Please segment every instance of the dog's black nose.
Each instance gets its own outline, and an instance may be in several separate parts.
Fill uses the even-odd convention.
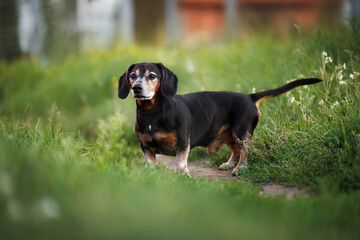
[[[137,94],[141,93],[142,89],[142,86],[139,84],[137,84],[132,87],[134,88],[132,88],[134,93]]]

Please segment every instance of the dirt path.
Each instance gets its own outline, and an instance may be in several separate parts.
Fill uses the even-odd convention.
[[[225,180],[234,180],[231,174],[231,170],[224,170],[220,171],[217,169],[211,166],[209,162],[199,163],[189,162],[188,165],[192,178],[197,178],[206,177],[208,181]],[[286,194],[286,198],[289,199],[293,198],[295,196],[309,196],[310,192],[305,190],[299,189],[295,187],[289,187],[276,184],[256,184],[264,189],[259,193],[271,196],[276,196]],[[157,161],[163,164],[168,168],[172,170],[176,170],[177,168],[175,157],[171,157],[162,155],[157,155]]]

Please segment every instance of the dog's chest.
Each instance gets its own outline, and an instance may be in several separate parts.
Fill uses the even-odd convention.
[[[176,153],[177,136],[175,130],[171,131],[165,131],[162,129],[160,129],[153,125],[149,124],[142,128],[143,129],[136,130],[136,134],[141,142],[144,146],[145,147],[150,149],[154,151],[155,153],[169,155],[175,155]]]

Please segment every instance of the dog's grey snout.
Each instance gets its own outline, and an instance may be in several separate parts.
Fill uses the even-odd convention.
[[[136,94],[140,94],[142,92],[142,88],[143,89],[141,84],[135,84],[132,89],[134,90],[132,91]]]

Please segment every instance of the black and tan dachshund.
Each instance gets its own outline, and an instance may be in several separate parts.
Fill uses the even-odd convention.
[[[261,114],[258,108],[258,104],[265,99],[277,96],[291,90],[295,87],[317,83],[323,80],[315,78],[302,79],[293,81],[279,88],[247,95],[234,92],[199,92],[181,95],[176,95],[178,83],[177,76],[161,63],[140,63],[131,65],[128,70],[119,78],[118,97],[125,100],[130,91],[137,104],[137,114],[135,130],[139,140],[147,164],[156,164],[156,154],[161,154],[175,156],[180,169],[189,174],[187,162],[190,149],[197,146],[207,147],[209,153],[215,153],[224,143],[230,147],[232,154],[228,161],[220,166],[220,169],[233,168],[232,174],[235,176],[242,160],[246,160],[244,141],[249,141],[260,119]]]

